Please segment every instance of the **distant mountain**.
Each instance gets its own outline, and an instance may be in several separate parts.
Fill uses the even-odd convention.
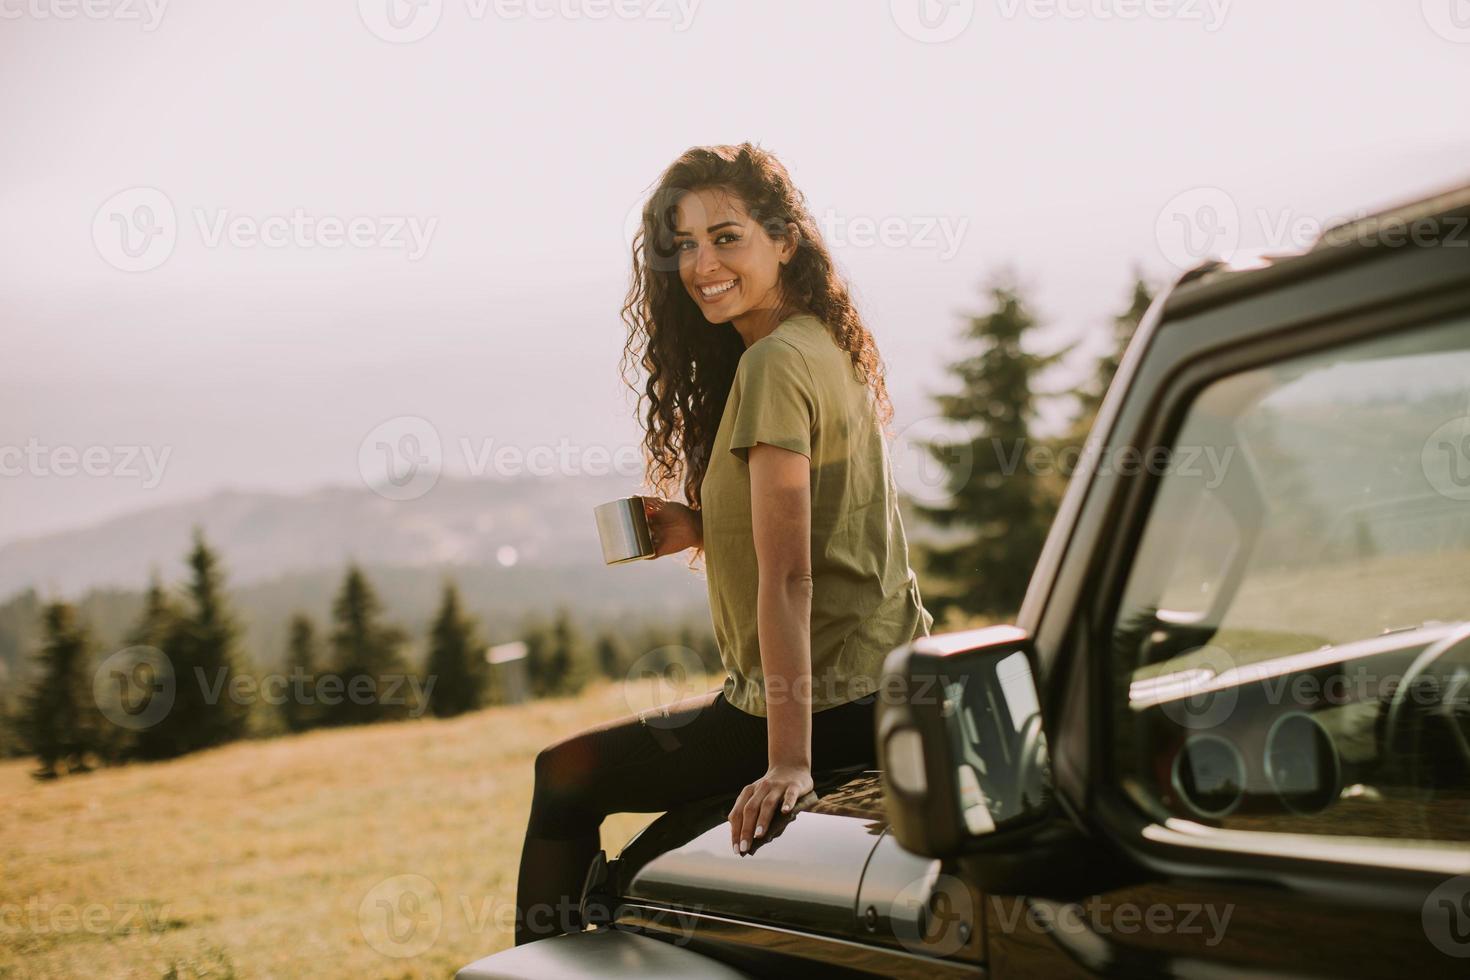
[[[76,602],[102,648],[116,648],[139,612],[150,572],[155,569],[167,585],[181,584],[192,526],[199,525],[223,562],[232,601],[246,628],[245,645],[253,661],[266,667],[281,662],[290,614],[302,610],[324,627],[347,562],[362,564],[384,602],[386,615],[420,638],[426,633],[445,578],[458,583],[466,609],[480,618],[487,643],[515,639],[526,616],[549,616],[562,605],[587,627],[604,623],[631,637],[644,623],[709,629],[706,579],[686,566],[686,556],[613,567],[604,565],[592,515],[593,506],[639,489],[623,476],[458,481],[445,477],[423,498],[400,502],[383,499],[365,487],[331,487],[300,495],[225,491],[197,501],[160,506],[89,527],[0,546],[0,696],[25,669],[26,658],[38,643],[40,601],[61,597]],[[911,544],[922,537],[905,502],[902,517]]]
[[[625,476],[550,479],[529,477],[513,480],[455,480],[445,477],[423,497],[408,501],[386,500],[364,487],[331,487],[300,495],[226,491],[196,501],[159,506],[89,527],[0,545],[0,599],[33,585],[44,593],[73,596],[98,587],[142,588],[154,567],[167,579],[181,572],[191,527],[198,524],[227,561],[233,584],[242,585],[323,568],[338,568],[351,558],[365,564],[418,568],[464,565],[528,566],[585,565],[612,575],[624,569],[604,569],[592,514],[594,505],[636,491]]]

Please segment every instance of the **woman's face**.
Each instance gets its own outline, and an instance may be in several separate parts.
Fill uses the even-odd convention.
[[[708,321],[715,323],[730,322],[750,311],[774,309],[779,301],[779,277],[782,264],[795,252],[794,226],[788,225],[788,236],[774,239],[747,213],[744,203],[732,192],[718,187],[686,193],[678,204],[674,237],[679,273],[684,286]]]

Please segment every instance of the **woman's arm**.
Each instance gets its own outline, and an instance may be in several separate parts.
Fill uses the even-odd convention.
[[[810,627],[813,582],[810,552],[810,458],[800,453],[759,442],[748,449],[753,533],[758,569],[757,629],[766,693],[769,770],[764,778],[744,788],[729,815],[733,845],[742,853],[771,826],[777,805],[786,813],[813,787],[811,772],[811,670]]]

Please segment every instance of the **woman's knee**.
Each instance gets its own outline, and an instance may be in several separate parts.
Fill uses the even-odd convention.
[[[588,765],[586,746],[578,744],[578,739],[568,739],[545,747],[538,752],[534,764],[534,785],[532,801],[532,824],[547,832],[556,831],[558,836],[568,836],[596,829],[601,820],[592,779],[596,767]]]

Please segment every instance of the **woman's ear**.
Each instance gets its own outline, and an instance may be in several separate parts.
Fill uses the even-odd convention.
[[[785,233],[780,239],[779,258],[779,264],[785,266],[794,256],[801,243],[801,237],[799,228],[795,222],[786,222]]]

